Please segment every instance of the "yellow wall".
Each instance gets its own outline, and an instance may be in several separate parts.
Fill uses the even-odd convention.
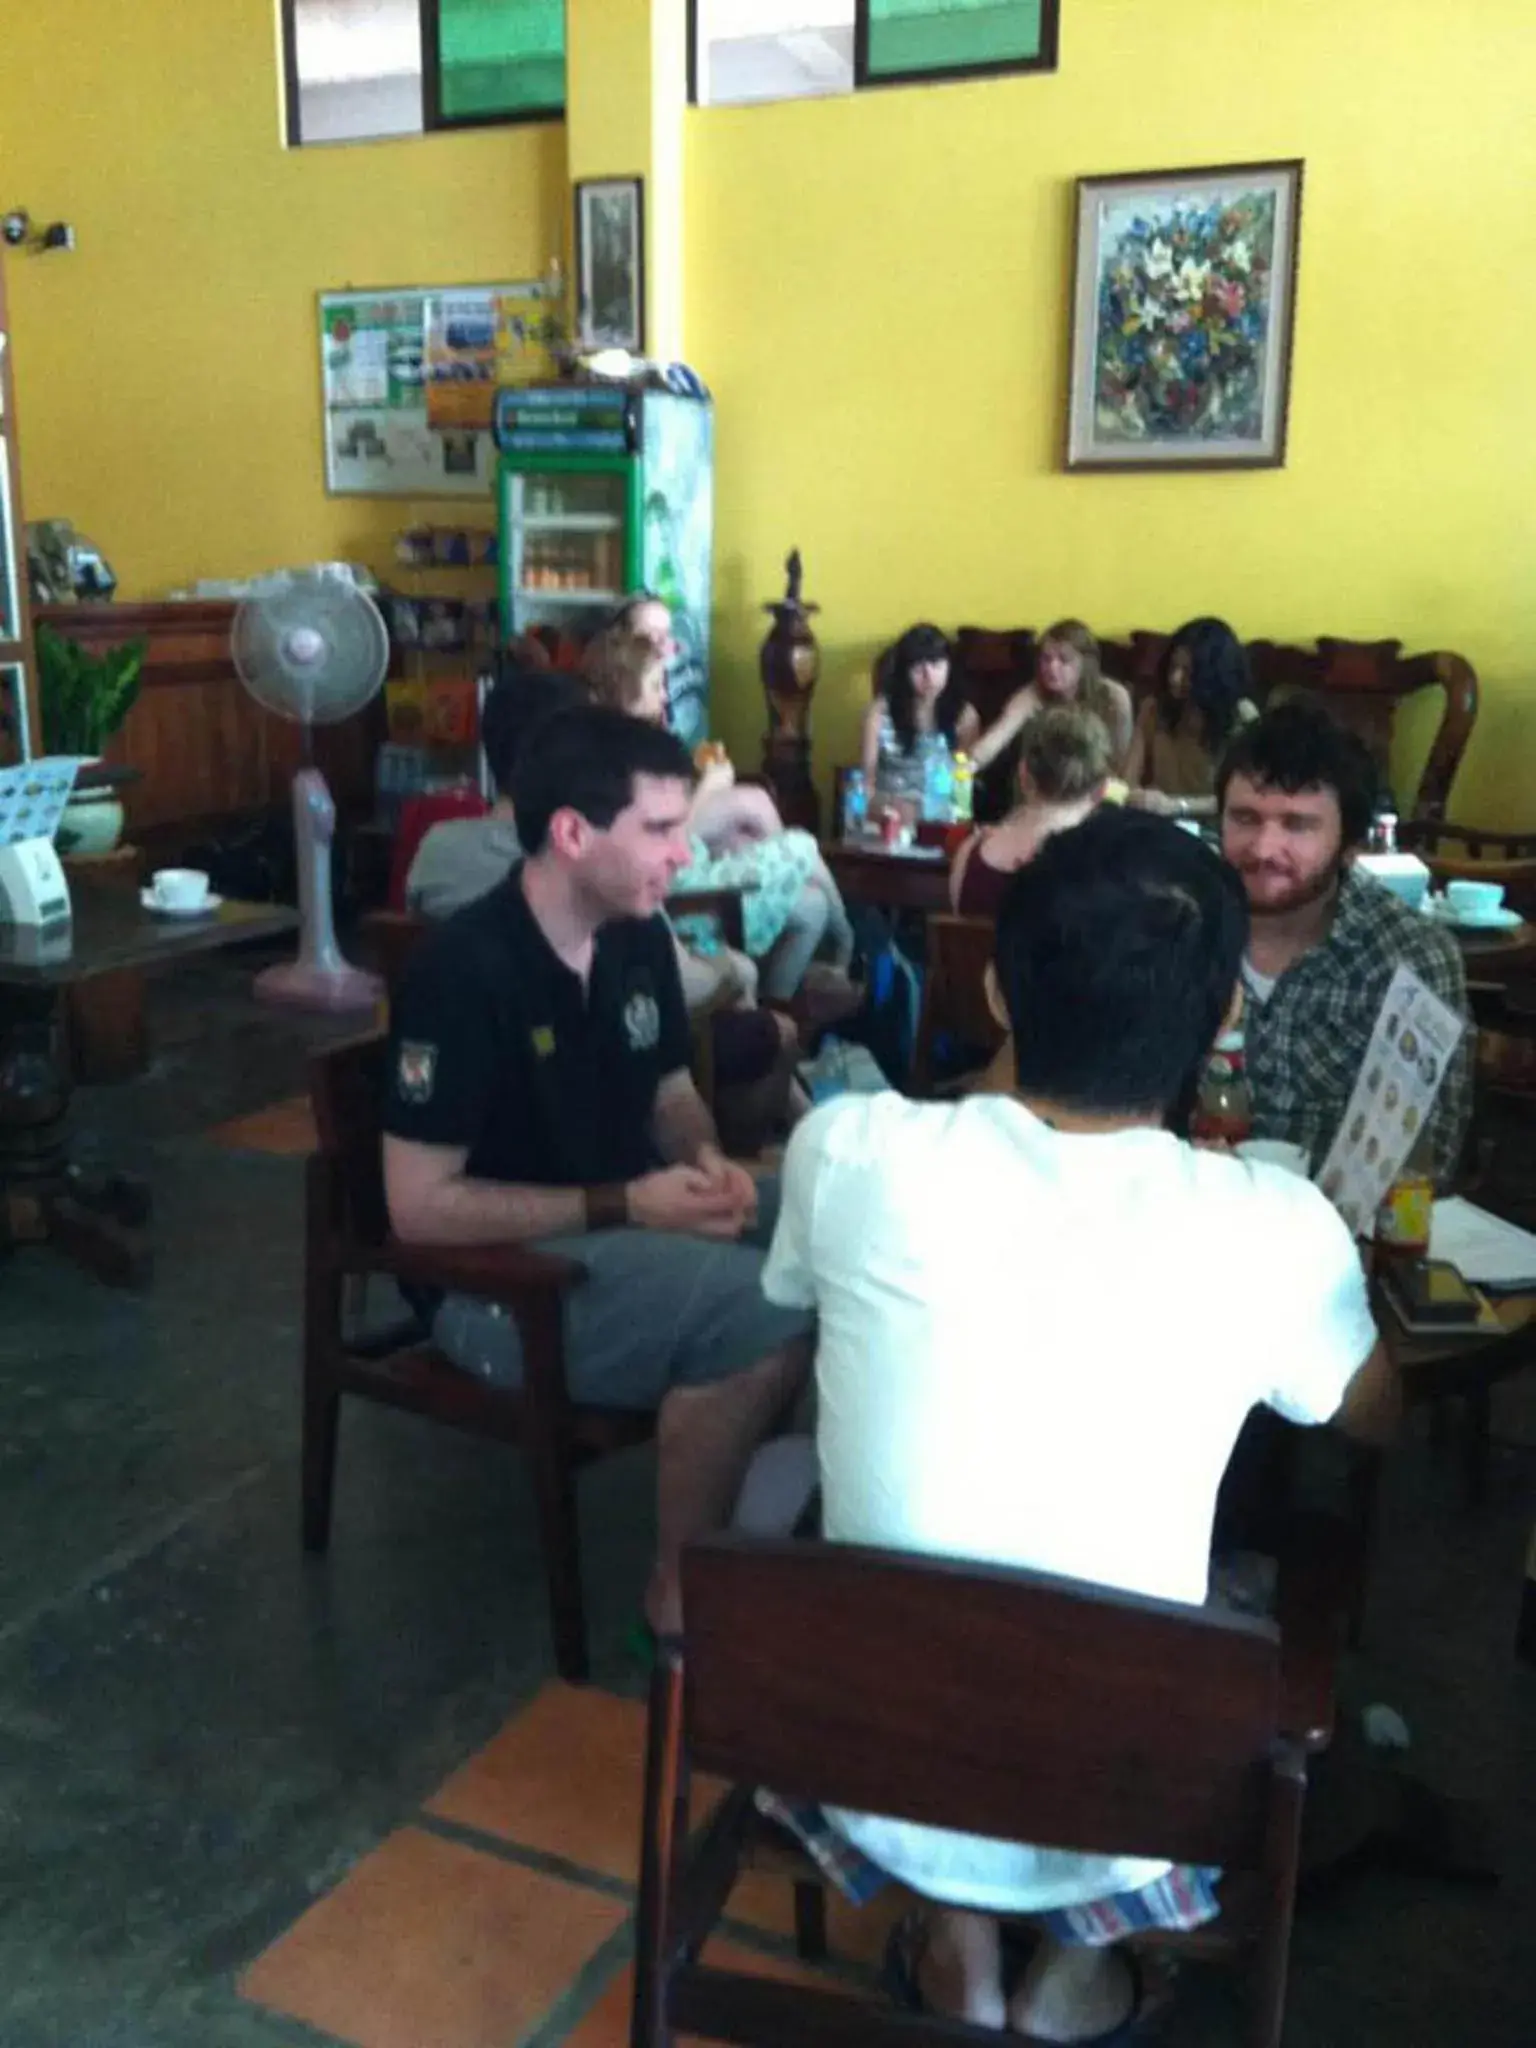
[[[1447,645],[1469,655],[1485,683],[1483,711],[1453,808],[1463,816],[1536,823],[1529,773],[1536,685],[1536,385],[1528,355],[1536,321],[1536,25],[1529,0],[1486,0],[1463,12],[1435,0],[1064,0],[1059,74],[692,114],[689,138],[689,345],[719,401],[717,707],[737,757],[755,748],[763,723],[754,656],[786,547],[802,546],[825,654],[815,718],[819,760],[849,759],[871,649],[915,616],[1004,627],[1077,612],[1107,631],[1223,612],[1246,637],[1400,636],[1412,651]],[[1077,175],[1291,156],[1306,158],[1289,462],[1283,470],[1226,475],[1067,476],[1058,467],[1066,369],[1072,181]]]
[[[196,578],[233,576],[319,558],[388,561],[391,536],[414,512],[402,501],[327,497],[323,487],[315,292],[344,286],[509,280],[540,274],[567,234],[564,133],[559,123],[291,152],[281,146],[274,0],[71,0],[66,31],[55,7],[25,4],[7,9],[0,87],[0,205],[26,204],[37,219],[69,218],[80,237],[76,254],[7,258],[28,516],[68,515],[109,554],[126,596],[157,594]]]
[[[1536,40],[1528,0],[1482,0],[1472,15],[1422,0],[1065,0],[1059,74],[747,109],[698,109],[686,116],[687,347],[718,397],[717,720],[741,757],[754,757],[763,722],[755,653],[788,545],[802,546],[826,648],[816,736],[821,762],[848,757],[871,649],[913,616],[1005,626],[1076,610],[1108,630],[1221,610],[1247,635],[1384,634],[1465,651],[1484,677],[1484,710],[1455,806],[1463,815],[1531,821],[1523,765],[1532,736],[1536,576],[1530,544],[1536,393],[1526,356],[1536,321]],[[78,254],[9,262],[28,511],[71,516],[109,551],[129,595],[326,555],[382,561],[409,505],[323,495],[314,309],[318,288],[534,275],[566,237],[565,133],[555,125],[292,153],[279,146],[273,0],[72,0],[65,34],[55,7],[11,7],[0,79],[0,201],[76,223]],[[1065,373],[1071,183],[1077,174],[1293,155],[1307,158],[1290,456],[1285,470],[1244,475],[1064,476],[1057,466]]]

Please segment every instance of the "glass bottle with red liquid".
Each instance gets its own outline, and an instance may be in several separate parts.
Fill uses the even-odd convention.
[[[1245,1068],[1245,1040],[1240,1029],[1222,1033],[1211,1056],[1190,1118],[1190,1138],[1197,1143],[1237,1145],[1252,1136],[1252,1108]]]

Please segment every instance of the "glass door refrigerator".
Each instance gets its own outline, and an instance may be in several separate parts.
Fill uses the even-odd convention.
[[[600,628],[627,595],[644,590],[662,599],[671,609],[676,647],[668,677],[673,726],[691,749],[708,730],[708,662],[712,564],[712,408],[707,398],[599,384],[510,386],[498,394],[495,422],[499,459],[498,500],[502,630],[507,639],[542,627],[579,644]]]

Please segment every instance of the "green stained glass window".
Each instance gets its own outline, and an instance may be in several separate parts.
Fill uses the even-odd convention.
[[[1057,0],[864,0],[858,82],[880,83],[975,71],[1055,68]]]
[[[437,0],[439,119],[446,123],[486,121],[561,112],[565,102],[565,33],[564,0]]]

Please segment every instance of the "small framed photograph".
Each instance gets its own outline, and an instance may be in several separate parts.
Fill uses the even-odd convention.
[[[575,254],[578,300],[577,342],[582,349],[617,347],[639,354],[644,352],[644,199],[642,178],[579,180],[575,186]]]
[[[1079,179],[1066,468],[1112,470],[1282,466],[1285,458],[1303,164],[1298,160]]]

